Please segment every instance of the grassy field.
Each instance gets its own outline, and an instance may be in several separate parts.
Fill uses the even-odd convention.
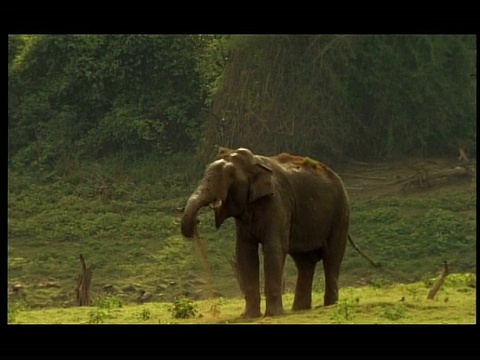
[[[234,224],[229,219],[220,230],[214,230],[212,214],[206,210],[201,214],[199,232],[208,257],[213,283],[210,284],[197,256],[193,243],[182,238],[179,229],[180,215],[176,209],[184,204],[201,175],[185,172],[183,158],[173,158],[161,164],[151,160],[128,165],[113,161],[103,164],[66,164],[54,176],[50,174],[22,174],[8,170],[8,275],[11,322],[87,323],[96,317],[102,322],[236,322],[243,306],[236,280],[228,260],[232,256],[234,247]],[[411,160],[400,164],[373,165],[369,167],[346,167],[340,171],[350,194],[352,205],[351,234],[360,247],[383,265],[380,269],[372,267],[349,245],[341,272],[341,302],[338,306],[256,321],[263,322],[400,322],[473,322],[475,318],[475,284],[445,287],[436,301],[425,301],[427,287],[441,271],[443,260],[448,260],[452,274],[476,274],[476,187],[469,179],[435,184],[426,188],[401,189],[387,185],[384,179],[410,175]],[[92,299],[99,304],[106,299],[123,307],[102,306],[75,308],[75,290],[81,270],[79,254],[84,255],[88,267],[92,268]],[[172,318],[167,309],[179,295],[187,295],[194,299],[203,317],[183,320]],[[294,262],[288,259],[285,302],[288,309],[295,282]],[[316,305],[320,304],[323,290],[323,271],[319,265],[315,279]],[[151,295],[148,303],[139,304],[139,295],[142,291]],[[218,298],[208,299],[213,288]],[[435,167],[448,166],[443,162],[436,162]],[[349,314],[342,320],[342,310]],[[381,316],[389,312],[402,314]]]
[[[392,285],[384,287],[347,287],[342,289],[340,294],[342,299],[337,305],[328,307],[321,306],[314,309],[298,312],[287,311],[283,316],[262,318],[246,320],[239,317],[244,305],[243,300],[238,298],[218,298],[194,301],[187,298],[181,298],[172,303],[147,303],[140,305],[124,305],[116,296],[107,296],[97,299],[95,306],[87,307],[77,307],[37,310],[29,310],[18,305],[9,312],[10,322],[21,324],[144,324],[180,324],[217,323],[221,324],[252,323],[343,324],[347,323],[362,324],[472,324],[476,322],[476,299],[474,286],[475,280],[473,275],[454,274],[433,300],[426,300],[428,289],[424,282]],[[293,301],[293,293],[286,293],[284,297],[285,307],[290,308]],[[321,305],[323,294],[315,293],[313,297],[314,303]]]

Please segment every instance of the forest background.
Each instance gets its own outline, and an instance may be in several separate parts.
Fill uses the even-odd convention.
[[[78,162],[120,157],[127,163],[150,157],[162,158],[178,153],[197,153],[201,158],[193,164],[209,161],[215,146],[248,147],[258,153],[275,154],[283,151],[307,155],[331,163],[352,159],[380,158],[389,159],[411,155],[434,156],[455,153],[460,144],[472,153],[476,153],[476,37],[472,35],[308,35],[242,36],[224,35],[9,35],[8,42],[8,157],[10,167],[32,171],[47,170],[60,174]]]

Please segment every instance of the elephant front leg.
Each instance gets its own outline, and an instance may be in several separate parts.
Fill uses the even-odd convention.
[[[306,253],[304,254],[300,253],[296,253],[291,255],[296,265],[298,273],[297,278],[295,294],[292,310],[296,311],[299,310],[304,310],[311,309],[312,303],[312,286],[313,280],[316,264],[316,260],[312,254]]]
[[[284,313],[282,298],[283,272],[284,262],[285,264],[286,253],[275,247],[267,246],[264,247],[264,263],[265,285],[266,309],[265,316],[271,316],[280,315]]]
[[[238,273],[245,299],[245,310],[242,316],[249,318],[257,317],[261,316],[260,305],[259,265],[258,244],[252,241],[248,241],[244,239],[237,239],[236,248],[236,256]]]

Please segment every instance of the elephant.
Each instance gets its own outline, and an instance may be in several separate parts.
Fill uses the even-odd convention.
[[[297,277],[292,311],[312,308],[312,285],[316,264],[322,259],[325,279],[324,306],[335,304],[338,300],[338,282],[341,264],[344,257],[347,239],[353,243],[349,234],[349,221],[350,213],[349,198],[340,176],[326,165],[313,159],[284,153],[270,157],[255,154],[247,148],[229,149],[220,147],[216,158],[206,167],[204,177],[185,205],[181,223],[181,233],[187,238],[192,238],[197,230],[199,209],[208,205],[214,210],[215,224],[217,230],[227,218],[234,217],[236,226],[236,240],[235,251],[238,267],[238,272],[244,288],[245,309],[241,316],[251,318],[262,316],[259,274],[259,245],[263,249],[264,291],[266,305],[265,316],[283,315],[282,288],[283,270],[287,254],[291,256],[297,269]]]

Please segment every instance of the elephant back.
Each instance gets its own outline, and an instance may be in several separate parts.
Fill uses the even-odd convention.
[[[271,159],[279,163],[283,167],[287,170],[294,171],[298,171],[302,170],[312,172],[321,175],[331,177],[336,177],[336,174],[327,166],[321,162],[317,160],[313,159],[309,157],[305,157],[294,155],[287,153],[282,153],[271,158]]]

